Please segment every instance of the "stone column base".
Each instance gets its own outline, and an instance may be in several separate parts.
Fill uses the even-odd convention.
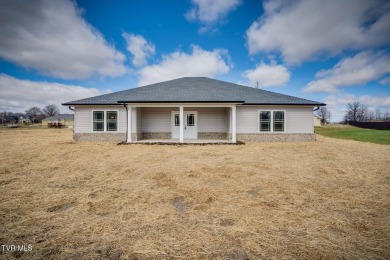
[[[142,135],[142,139],[171,139],[171,133],[169,132],[143,132]]]
[[[219,140],[224,140],[228,139],[228,133],[224,132],[198,132],[198,139],[202,139]]]

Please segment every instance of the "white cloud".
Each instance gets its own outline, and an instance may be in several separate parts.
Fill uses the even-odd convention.
[[[322,102],[326,103],[332,114],[332,121],[342,121],[344,117],[346,112],[346,108],[348,103],[356,102],[360,102],[366,106],[372,111],[378,108],[384,110],[390,109],[390,96],[377,96],[365,95],[358,97],[352,94],[336,94],[326,97]]]
[[[0,10],[0,56],[5,59],[27,68],[32,68],[43,74],[65,79],[84,79],[94,75],[105,76],[116,76],[124,74],[127,70],[124,65],[125,57],[122,53],[117,51],[114,47],[107,43],[101,34],[81,17],[81,10],[77,8],[73,1],[64,0],[44,0],[32,1],[14,0],[3,4]]]
[[[390,96],[385,96],[375,97],[368,95],[364,95],[360,97],[359,96],[358,101],[365,105],[369,107],[390,108]]]
[[[290,73],[287,68],[281,65],[272,65],[274,64],[269,65],[262,63],[256,66],[256,68],[252,70],[248,70],[243,73],[243,76],[248,79],[253,87],[258,82],[260,87],[270,87],[283,86],[289,81],[290,77]]]
[[[387,77],[383,79],[380,81],[380,84],[385,85],[390,85],[390,77]]]
[[[143,66],[147,64],[147,59],[155,54],[155,46],[153,43],[149,42],[141,35],[139,35],[123,33],[123,37],[125,38],[127,45],[127,49],[133,56],[133,57],[132,61],[133,65],[138,67]]]
[[[58,106],[62,112],[68,113],[71,112],[67,107],[61,106],[61,103],[103,94],[94,88],[88,88],[72,85],[68,85],[46,82],[40,82],[18,79],[4,74],[0,74],[0,111],[23,112],[29,108],[35,106],[42,108],[50,104],[54,104]]]
[[[378,80],[385,75],[390,72],[390,55],[382,52],[375,53],[366,51],[359,53],[352,57],[345,58],[338,62],[332,69],[319,71],[315,76],[320,79],[312,81],[306,86],[305,91],[312,92],[337,92],[337,88],[342,87],[358,85],[362,85],[374,80]]]
[[[312,59],[317,55],[326,54],[335,55],[347,49],[352,49],[356,50],[390,44],[390,2],[378,0],[369,0],[353,1],[345,0],[337,1],[309,0],[279,1],[265,1],[264,6],[265,13],[259,20],[254,22],[247,31],[247,44],[250,54],[255,54],[259,52],[279,51],[287,63],[295,63]]]
[[[206,25],[200,29],[201,33],[205,32],[211,29],[212,25],[213,24],[220,21],[227,16],[229,12],[233,11],[241,2],[241,0],[192,0],[193,6],[185,15],[186,19],[189,21],[195,21],[197,20]]]
[[[139,82],[140,86],[187,76],[194,77],[198,76],[211,77],[228,73],[230,71],[229,58],[226,50],[219,49],[215,49],[212,51],[206,51],[197,46],[192,46],[192,53],[188,54],[180,51],[164,56],[162,61],[158,64],[150,65],[143,68],[138,71],[140,77]]]

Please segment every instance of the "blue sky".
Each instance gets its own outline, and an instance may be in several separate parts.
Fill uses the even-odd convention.
[[[254,87],[258,81],[259,88],[327,103],[333,115],[333,120],[342,120],[347,102],[359,101],[372,109],[390,110],[390,3],[386,1],[365,0],[357,1],[316,1],[312,0],[290,1],[201,0],[140,1],[80,1],[57,0],[28,1],[3,1],[0,16],[0,111],[22,112],[32,106],[42,107],[52,103],[59,105],[63,102],[121,90],[185,76],[205,76]],[[67,107],[61,107],[62,112],[68,112]]]

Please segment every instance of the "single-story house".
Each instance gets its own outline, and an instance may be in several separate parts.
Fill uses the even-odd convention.
[[[42,120],[42,126],[47,126],[47,127],[55,125],[56,126],[73,127],[74,123],[74,114],[60,114],[58,115],[46,118]]]
[[[19,123],[22,124],[30,124],[32,122],[29,116],[25,115],[20,115],[19,118]]]
[[[245,86],[203,77],[185,77],[177,79],[98,96],[64,103],[63,104],[75,111],[74,140],[79,141],[116,141],[137,142],[147,139],[165,140],[175,142],[185,142],[207,140],[223,140],[227,142],[250,141],[270,142],[275,141],[315,141],[315,136],[313,122],[313,109],[326,104],[318,102]]]

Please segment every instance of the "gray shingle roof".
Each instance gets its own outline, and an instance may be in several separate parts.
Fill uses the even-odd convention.
[[[208,78],[204,77],[185,77],[177,79],[153,84],[145,86],[117,92],[84,99],[63,103],[63,105],[104,105],[122,103],[207,103],[233,103],[277,105],[307,105],[320,106],[325,104],[318,102],[268,91]]]
[[[59,114],[59,115],[46,118],[43,120],[51,121],[60,120],[64,120],[69,121],[74,120],[74,114]]]

